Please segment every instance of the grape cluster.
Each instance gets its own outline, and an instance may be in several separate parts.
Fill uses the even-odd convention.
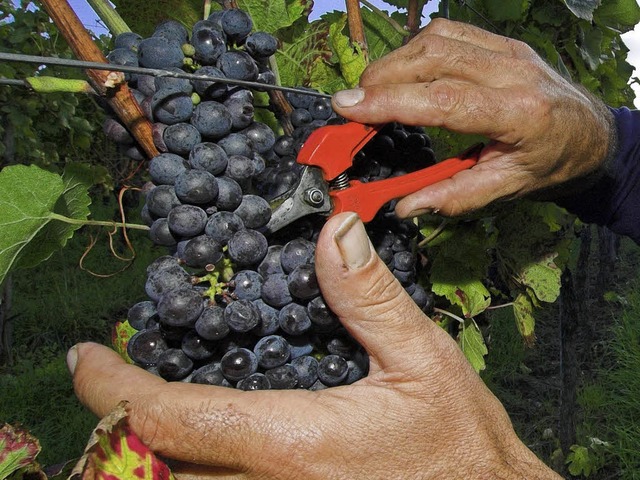
[[[185,381],[234,387],[246,390],[300,388],[314,390],[355,382],[368,373],[368,357],[362,347],[356,343],[324,301],[317,282],[314,265],[315,243],[325,218],[311,215],[269,236],[263,232],[271,217],[270,201],[296,187],[301,169],[295,157],[309,134],[321,126],[344,122],[333,111],[329,100],[299,92],[285,95],[293,109],[290,119],[294,129],[291,135],[276,136],[271,128],[255,120],[252,91],[219,83],[130,75],[127,82],[154,127],[154,140],[161,153],[149,162],[149,180],[142,214],[154,243],[168,248],[168,254],[155,260],[148,268],[145,289],[148,298],[130,307],[127,321],[137,331],[128,342],[128,355],[137,364],[171,381]],[[277,40],[267,33],[253,32],[250,17],[240,9],[219,11],[194,26],[190,34],[178,22],[166,21],[146,40],[131,32],[117,37],[109,61],[167,69],[191,69],[220,77],[272,82],[267,60],[277,49]],[[435,161],[429,139],[422,130],[389,123],[358,154],[348,176],[367,182],[388,178],[428,166]],[[392,201],[366,226],[375,249],[414,300],[425,311],[432,307],[434,297],[416,280],[420,263],[413,248],[418,231],[414,223],[395,217]],[[104,124],[112,139],[136,152],[128,132],[113,118]]]

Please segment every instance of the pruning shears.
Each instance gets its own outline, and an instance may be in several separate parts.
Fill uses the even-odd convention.
[[[390,201],[407,195],[452,176],[461,171],[472,167],[476,164],[483,145],[478,143],[458,156],[441,161],[432,166],[404,175],[366,183],[356,180],[349,180],[345,173],[352,165],[354,157],[364,146],[384,125],[371,125],[351,122],[339,125],[330,125],[319,128],[312,132],[299,151],[297,158],[299,164],[304,165],[297,186],[291,191],[272,201],[272,216],[265,228],[266,233],[272,233],[309,214],[321,214],[330,216],[347,211],[356,212],[364,223],[371,221],[383,205]]]

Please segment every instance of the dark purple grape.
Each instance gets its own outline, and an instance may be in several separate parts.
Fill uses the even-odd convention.
[[[294,109],[290,116],[291,123],[295,127],[299,127],[310,124],[312,122],[313,118],[311,114],[307,109],[298,108]]]
[[[191,359],[195,361],[203,361],[211,358],[217,352],[216,343],[202,337],[194,330],[189,330],[182,339],[181,346],[182,351]]]
[[[260,314],[256,306],[249,300],[240,299],[232,302],[228,305],[226,307],[224,311],[224,318],[229,327],[232,331],[245,333],[250,331],[258,325],[260,321]]]
[[[330,330],[340,325],[338,318],[329,308],[322,297],[318,296],[310,301],[307,306],[307,312],[312,323],[323,330]]]
[[[333,114],[333,110],[331,104],[331,100],[324,98],[315,98],[311,103],[309,107],[309,111],[313,119],[326,120]]]
[[[198,130],[201,134],[203,138],[210,139],[218,139],[223,137],[230,133],[232,126],[232,120],[231,115],[225,106],[214,101],[205,101],[197,105],[191,116],[191,122]]]
[[[177,177],[175,183],[175,192],[177,197],[183,202],[191,204],[200,205],[212,203],[216,200],[218,193],[218,187],[216,177],[207,171],[192,169],[184,172]]]
[[[202,65],[214,65],[218,59],[227,49],[224,35],[218,30],[214,28],[199,28],[194,33],[191,39],[191,43],[195,50],[194,58]]]
[[[160,270],[148,276],[145,286],[145,292],[153,301],[158,301],[164,293],[174,289],[187,287],[191,285],[191,276],[180,266],[173,267]]]
[[[184,59],[184,55],[181,48],[180,43],[173,41],[161,36],[154,36],[142,40],[138,46],[138,60],[140,65],[147,68],[164,69],[172,67],[182,67]]]
[[[253,302],[260,314],[260,323],[250,332],[260,337],[275,334],[279,329],[278,314],[278,310],[266,304],[261,298]]]
[[[166,88],[182,92],[190,96],[193,91],[193,84],[187,79],[168,76],[159,76],[154,79],[155,92]],[[181,68],[173,67],[164,70],[166,70],[177,73],[185,73]]]
[[[201,136],[198,130],[192,125],[188,123],[181,122],[168,126],[163,133],[163,141],[169,151],[179,155],[188,155],[194,146],[201,142]]]
[[[238,130],[248,127],[253,122],[255,109],[252,103],[239,98],[230,98],[224,101],[224,105],[229,111],[232,117],[232,123],[233,129]]]
[[[203,209],[194,205],[180,205],[173,208],[169,213],[167,217],[167,221],[170,231],[176,235],[183,237],[194,237],[203,232],[207,221],[207,214]]]
[[[110,51],[106,58],[108,62],[112,64],[119,65],[138,66],[138,54],[134,51],[128,48],[115,48],[114,50]]]
[[[196,80],[192,82],[196,91],[203,99],[215,99],[224,95],[228,89],[227,84],[210,80],[201,80]],[[209,77],[225,79],[224,73],[219,69],[213,66],[204,66],[195,71],[194,74],[199,75],[205,75]]]
[[[275,153],[282,157],[288,155],[295,155],[294,142],[292,137],[288,135],[282,135],[276,139],[274,144],[273,149]]]
[[[217,200],[216,201],[216,209],[223,211],[233,211],[241,204],[243,196],[242,187],[234,180],[226,176],[222,176],[217,178],[218,187],[219,191]]]
[[[145,300],[137,303],[130,307],[127,314],[127,318],[129,325],[137,330],[143,330],[148,321],[157,314],[155,302]]]
[[[221,211],[210,216],[205,227],[205,233],[213,238],[222,245],[226,245],[232,236],[245,228],[241,218],[234,213],[233,212]]]
[[[278,46],[278,40],[271,34],[264,32],[254,32],[248,36],[245,42],[245,47],[250,55],[257,58],[267,58],[276,53]]]
[[[249,14],[242,10],[238,9],[226,9],[220,18],[220,23],[229,40],[236,43],[242,42],[250,33],[253,27],[253,22]]]
[[[193,102],[190,95],[176,88],[169,87],[156,91],[150,101],[150,106],[154,121],[160,122],[169,125],[188,121],[194,113]]]
[[[242,219],[246,228],[253,229],[258,229],[266,225],[271,218],[271,208],[268,202],[261,197],[256,195],[244,195],[240,204],[234,212]]]
[[[204,142],[194,145],[189,154],[189,164],[192,168],[206,171],[214,175],[219,175],[226,169],[228,161],[228,157],[224,149],[215,143],[209,142]]]
[[[281,265],[280,258],[280,254],[283,247],[280,245],[272,245],[268,247],[267,254],[258,267],[257,270],[264,278],[272,274],[277,273],[284,273]]]
[[[209,305],[204,309],[195,323],[195,329],[200,337],[210,340],[218,340],[227,336],[230,331],[229,327],[224,318],[224,308],[216,305]]]
[[[301,300],[309,300],[319,295],[320,291],[317,281],[315,270],[315,266],[311,264],[303,264],[298,266],[289,273],[287,280],[288,289],[292,296]]]
[[[301,108],[308,109],[314,97],[303,93],[293,92],[286,92],[285,96],[291,105],[295,108]],[[316,91],[309,88],[303,88],[301,90],[305,90]]]
[[[174,269],[177,267],[181,269],[179,259],[169,255],[164,255],[157,258],[148,265],[146,269],[146,274],[148,278],[162,271]]]
[[[156,156],[149,162],[149,174],[154,184],[159,185],[163,184],[168,185],[173,185],[177,177],[188,169],[188,164],[182,157],[174,153],[163,153]]]
[[[289,292],[287,284],[287,275],[275,273],[267,276],[264,280],[261,293],[263,301],[274,308],[281,308],[291,303],[293,300]]]
[[[192,383],[210,385],[231,387],[231,385],[224,377],[220,368],[220,363],[209,363],[201,367],[194,371],[190,381]]]
[[[222,147],[228,156],[237,155],[241,155],[249,158],[253,152],[253,145],[250,139],[242,133],[234,132],[221,139],[217,142],[220,147]]]
[[[188,327],[193,326],[203,310],[203,298],[201,293],[193,287],[183,287],[168,291],[161,296],[157,304],[158,315],[162,323],[172,327]]]
[[[251,140],[256,152],[263,154],[269,152],[273,147],[275,143],[275,135],[272,129],[268,126],[262,123],[254,122],[248,127],[241,131]]]
[[[188,376],[193,371],[193,362],[181,349],[175,348],[169,348],[161,354],[156,365],[159,375],[166,380],[171,381],[176,381],[181,380]]]
[[[298,377],[296,368],[289,364],[285,364],[265,371],[266,378],[268,379],[272,389],[294,389],[298,384]]]
[[[161,333],[157,330],[141,330],[133,335],[129,340],[127,346],[127,355],[137,364],[144,367],[156,365],[159,357],[168,347]]]
[[[125,48],[136,51],[142,39],[142,38],[139,34],[132,32],[124,32],[119,34],[114,37],[114,48]]]
[[[348,364],[346,360],[340,356],[331,354],[326,356],[319,361],[318,370],[318,377],[322,383],[328,386],[333,386],[340,385],[346,379],[348,372]]]
[[[290,348],[289,344],[282,336],[276,335],[270,335],[262,338],[256,343],[253,350],[257,358],[259,366],[266,369],[269,369],[283,365],[289,360],[290,354]]]
[[[246,391],[263,390],[267,390],[271,388],[271,385],[268,378],[262,373],[256,372],[241,380],[237,382],[236,388]]]
[[[185,44],[188,40],[188,31],[180,22],[171,19],[167,19],[158,24],[155,28],[153,35],[153,37],[164,37],[180,45]]]
[[[131,135],[123,125],[118,121],[110,117],[106,117],[104,121],[103,126],[103,132],[107,138],[115,143],[125,145],[130,145],[134,143],[133,137]]]
[[[236,382],[243,379],[256,372],[258,367],[257,359],[255,355],[251,350],[244,348],[236,348],[225,353],[221,360],[220,365],[221,370],[226,379],[233,382]]]
[[[259,264],[265,256],[267,252],[268,244],[267,240],[263,234],[255,230],[249,229],[245,229],[237,232],[228,240],[228,252],[229,256],[234,263],[239,266],[246,266]]]
[[[312,323],[308,315],[305,307],[296,303],[290,303],[282,308],[279,313],[279,320],[280,328],[286,333],[290,335],[301,335],[308,331],[311,327]]]
[[[298,381],[298,388],[308,389],[318,380],[318,362],[314,357],[307,355],[305,356],[297,357],[291,361],[291,364],[296,370]]]
[[[251,270],[242,270],[236,273],[235,273],[231,280],[233,284],[233,294],[239,299],[250,300],[258,300],[261,296],[261,291],[263,280],[262,276],[258,272]]]
[[[228,78],[246,81],[254,81],[257,79],[259,72],[258,67],[253,58],[245,52],[241,51],[227,51],[220,55],[217,60],[216,65],[223,73]]]
[[[315,252],[315,246],[311,241],[301,238],[297,238],[285,243],[281,252],[281,264],[285,273],[289,273],[300,265],[313,263]]]
[[[187,241],[184,247],[184,249],[180,258],[184,261],[187,266],[194,268],[203,268],[209,265],[214,265],[223,259],[222,245],[213,238],[207,235],[199,235]]]
[[[172,233],[166,218],[159,218],[154,221],[150,227],[149,233],[149,237],[154,244],[168,247],[176,245],[178,240]]]

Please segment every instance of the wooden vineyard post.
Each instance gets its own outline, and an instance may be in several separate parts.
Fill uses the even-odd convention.
[[[92,86],[97,93],[104,96],[124,124],[134,137],[149,159],[159,154],[152,137],[152,125],[145,117],[139,106],[125,82],[120,83],[114,88],[107,88],[108,83],[113,83],[113,72],[88,69],[86,73]],[[67,41],[77,58],[86,61],[107,63],[106,59],[66,0],[41,0],[51,18]]]

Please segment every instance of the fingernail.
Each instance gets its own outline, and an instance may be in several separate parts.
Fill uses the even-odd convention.
[[[336,92],[333,96],[333,100],[338,107],[352,107],[356,105],[361,102],[365,98],[365,94],[364,90],[360,88],[355,88],[357,89],[344,90]]]
[[[343,260],[349,269],[357,269],[362,267],[367,264],[371,257],[371,251],[370,242],[364,227],[357,214],[353,213],[337,228],[334,234],[334,238],[339,249]]]
[[[78,358],[78,356],[77,345],[73,345],[69,350],[66,357],[66,361],[69,372],[73,375],[75,370]]]

